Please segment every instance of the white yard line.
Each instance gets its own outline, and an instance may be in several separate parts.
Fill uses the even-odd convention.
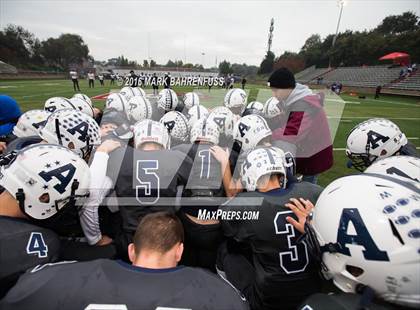
[[[347,149],[345,148],[333,148],[333,151],[344,151]],[[420,147],[416,147],[416,149],[420,149]]]

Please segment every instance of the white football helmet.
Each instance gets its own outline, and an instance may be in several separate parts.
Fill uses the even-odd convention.
[[[313,220],[307,227],[307,241],[316,257],[321,257],[324,265],[324,272],[328,277],[333,279],[335,285],[344,292],[357,292],[359,287],[369,286],[375,292],[376,296],[389,302],[397,304],[416,308],[420,307],[420,262],[419,258],[420,218],[420,183],[384,175],[375,175],[361,174],[344,177],[336,180],[326,187],[320,196],[313,211]]]
[[[282,115],[282,110],[279,105],[279,100],[274,97],[271,97],[265,102],[264,107],[264,115],[265,117],[270,119],[280,115],[281,113]]]
[[[170,149],[170,137],[168,132],[165,126],[161,123],[151,120],[145,120],[138,122],[134,125],[133,129],[134,135],[134,143],[136,148],[140,148],[142,144],[151,142],[156,143],[160,145],[165,149]]]
[[[264,138],[271,136],[272,132],[264,118],[258,115],[252,114],[240,118],[236,124],[234,129],[233,138],[240,143],[243,151],[247,151],[252,149],[256,147]]]
[[[95,116],[94,115],[94,112],[92,106],[88,102],[83,99],[76,97],[72,97],[74,98],[69,99],[72,104],[80,111],[86,114],[91,117]]]
[[[225,96],[224,101],[224,105],[228,108],[230,109],[235,108],[244,108],[247,102],[247,95],[245,91],[241,89],[237,88],[234,88],[229,90]]]
[[[121,89],[119,93],[125,97],[126,101],[128,101],[133,97],[137,95],[141,95],[140,91],[135,87],[131,87],[127,86]]]
[[[210,122],[214,122],[219,128],[220,133],[222,133],[226,136],[231,137],[233,133],[234,123],[234,114],[227,108],[223,106],[220,106],[215,108],[209,113],[208,119]]]
[[[191,129],[191,135],[190,142],[193,143],[198,141],[207,142],[216,145],[219,143],[219,136],[220,134],[218,125],[212,121],[208,119],[207,119],[202,118],[197,121]]]
[[[91,100],[87,95],[80,93],[78,93],[74,95],[73,98],[79,98],[85,100],[87,102],[93,107],[93,105]]]
[[[108,108],[113,108],[119,111],[123,111],[125,114],[126,112],[127,101],[124,96],[118,93],[112,93],[108,95],[105,103],[105,107]]]
[[[192,128],[196,121],[202,118],[207,118],[209,114],[209,112],[206,107],[199,105],[198,105],[191,107],[188,111],[188,112],[187,116],[190,127],[191,128]]]
[[[99,126],[93,118],[77,110],[65,109],[67,110],[59,110],[53,113],[49,116],[45,125],[40,131],[40,136],[49,143],[62,145],[74,151],[82,157],[86,159],[91,153],[93,146],[98,145],[101,143]]]
[[[88,165],[77,154],[62,146],[49,144],[36,144],[27,147],[19,151],[15,159],[10,165],[5,167],[0,174],[0,184],[18,201],[21,211],[31,219],[40,220],[44,220],[52,217],[61,211],[66,208],[76,208],[75,204],[77,201],[82,204],[81,198],[87,196],[90,182],[90,171]]]
[[[146,97],[146,92],[140,87],[135,87],[134,90],[134,94],[135,92],[136,96],[141,96]]]
[[[68,109],[76,109],[76,108],[72,102],[68,99],[63,97],[53,97],[48,99],[47,99],[44,105],[44,109],[51,113],[57,111],[55,110]]]
[[[244,116],[254,114],[259,115],[264,117],[264,104],[260,102],[256,101],[251,101],[253,102],[248,103],[245,108],[243,112],[242,111],[242,116]]]
[[[393,156],[386,158],[382,159],[375,162],[365,170],[365,173],[372,173],[388,175],[399,177],[407,178],[413,181],[420,182],[420,159],[415,157],[409,156]]]
[[[189,109],[194,106],[200,104],[200,100],[198,94],[197,94],[193,92],[189,92],[185,94],[183,98],[183,102],[186,108]]]
[[[400,148],[408,143],[406,136],[404,135],[396,124],[386,119],[374,118],[363,122],[354,127],[347,138],[346,154],[351,161],[351,163],[357,170],[362,171],[378,159],[385,158],[393,155],[400,150]]]
[[[269,174],[277,174],[281,175],[283,188],[285,188],[287,180],[286,175],[287,175],[285,165],[284,167],[285,157],[284,153],[281,149],[274,147],[261,147],[253,150],[248,153],[246,158],[241,167],[241,176],[242,182],[247,191],[255,191],[257,188],[257,181],[263,176]]]
[[[126,108],[127,116],[131,122],[135,122],[140,121],[146,119],[150,119],[152,116],[152,108],[151,104],[147,98],[142,96],[133,96],[128,102],[126,106]]]
[[[165,126],[169,133],[172,138],[183,142],[187,141],[189,136],[189,127],[187,118],[181,113],[177,111],[169,111],[160,119],[160,123],[161,123]]]
[[[167,111],[175,110],[178,104],[178,98],[176,92],[171,89],[164,89],[159,92],[157,103],[158,108],[162,110]]]
[[[13,129],[13,134],[18,137],[38,136],[40,128],[42,128],[45,124],[47,119],[51,113],[45,110],[30,110],[21,115],[17,123]]]

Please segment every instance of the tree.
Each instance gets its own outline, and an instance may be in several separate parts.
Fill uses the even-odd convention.
[[[145,68],[149,67],[149,63],[148,60],[143,60],[143,67]]]
[[[294,73],[296,73],[302,71],[305,67],[305,62],[303,56],[296,53],[285,51],[280,57],[276,59],[273,67],[276,69],[283,67],[287,68]]]
[[[87,59],[89,54],[89,50],[87,46],[79,35],[73,34],[61,34],[57,39],[50,38],[40,44],[42,45],[41,49],[42,53],[46,60],[51,64],[64,70],[68,69],[69,65],[74,64],[80,64]]]
[[[220,74],[225,75],[233,73],[233,71],[230,63],[225,60],[223,60],[223,61],[219,63],[219,72]]]
[[[272,72],[275,56],[274,52],[268,51],[260,65],[260,67],[258,73],[261,74],[267,74]]]
[[[382,34],[387,35],[391,34],[392,35],[397,35],[405,32],[412,31],[416,31],[419,27],[419,17],[412,12],[406,12],[400,15],[392,15],[387,17],[383,19],[382,23],[376,28],[376,31]]]
[[[156,60],[155,62],[152,58],[150,61],[150,67],[156,67],[157,65]]]

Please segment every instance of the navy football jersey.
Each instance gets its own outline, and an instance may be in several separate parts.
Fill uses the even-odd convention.
[[[17,310],[22,309],[64,310],[83,309],[123,309],[127,310],[148,309],[187,309],[242,310],[247,309],[247,304],[240,297],[232,287],[213,274],[202,269],[181,266],[173,268],[161,269],[151,269],[133,266],[123,262],[102,259],[93,261],[80,263],[61,263],[39,267],[23,275],[15,286],[0,303],[0,308],[4,310],[11,309]]]
[[[280,304],[286,308],[295,307],[310,293],[318,291],[319,280],[317,265],[311,258],[305,241],[297,242],[300,234],[293,226],[286,221],[287,216],[294,216],[293,212],[288,208],[284,206],[292,198],[303,198],[308,199],[315,204],[322,190],[319,186],[305,182],[291,183],[287,189],[277,189],[265,193],[255,192],[244,192],[240,193],[221,208],[223,211],[246,212],[251,211],[258,212],[258,218],[253,220],[243,220],[239,219],[221,220],[224,234],[240,243],[244,243],[250,246],[252,254],[256,277],[254,286],[256,298],[261,308],[266,309],[278,309]]]
[[[123,229],[127,232],[134,232],[138,224],[140,218],[151,212],[164,211],[176,211],[176,199],[178,191],[178,186],[186,184],[192,164],[191,160],[184,154],[178,151],[165,150],[151,151],[142,151],[128,147],[125,149],[121,148],[110,154],[110,158],[108,164],[108,174],[115,174],[110,179],[115,178],[115,192],[118,198],[120,212],[122,217],[123,225]],[[120,165],[119,171],[114,170]]]
[[[53,231],[33,225],[26,220],[3,216],[0,216],[0,297],[13,285],[21,273],[25,272],[29,268],[33,267],[39,264],[44,264],[50,262],[54,262],[58,259],[60,247],[60,242],[57,235]]]
[[[328,294],[318,293],[310,296],[297,308],[300,310],[322,310],[326,309],[343,310],[357,310],[364,309],[375,310],[398,309],[403,309],[394,305],[382,305],[370,302],[366,303],[363,299],[361,295],[348,293]]]

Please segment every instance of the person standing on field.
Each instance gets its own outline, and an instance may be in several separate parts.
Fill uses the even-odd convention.
[[[90,71],[88,74],[89,88],[94,88],[94,83],[95,77],[94,73]]]
[[[74,90],[75,92],[77,87],[77,91],[80,91],[80,89],[78,81],[78,75],[76,70],[71,70],[69,73],[73,83],[73,85]]]
[[[103,85],[104,87],[104,78],[103,74],[99,74],[98,77],[99,81],[102,87]]]

